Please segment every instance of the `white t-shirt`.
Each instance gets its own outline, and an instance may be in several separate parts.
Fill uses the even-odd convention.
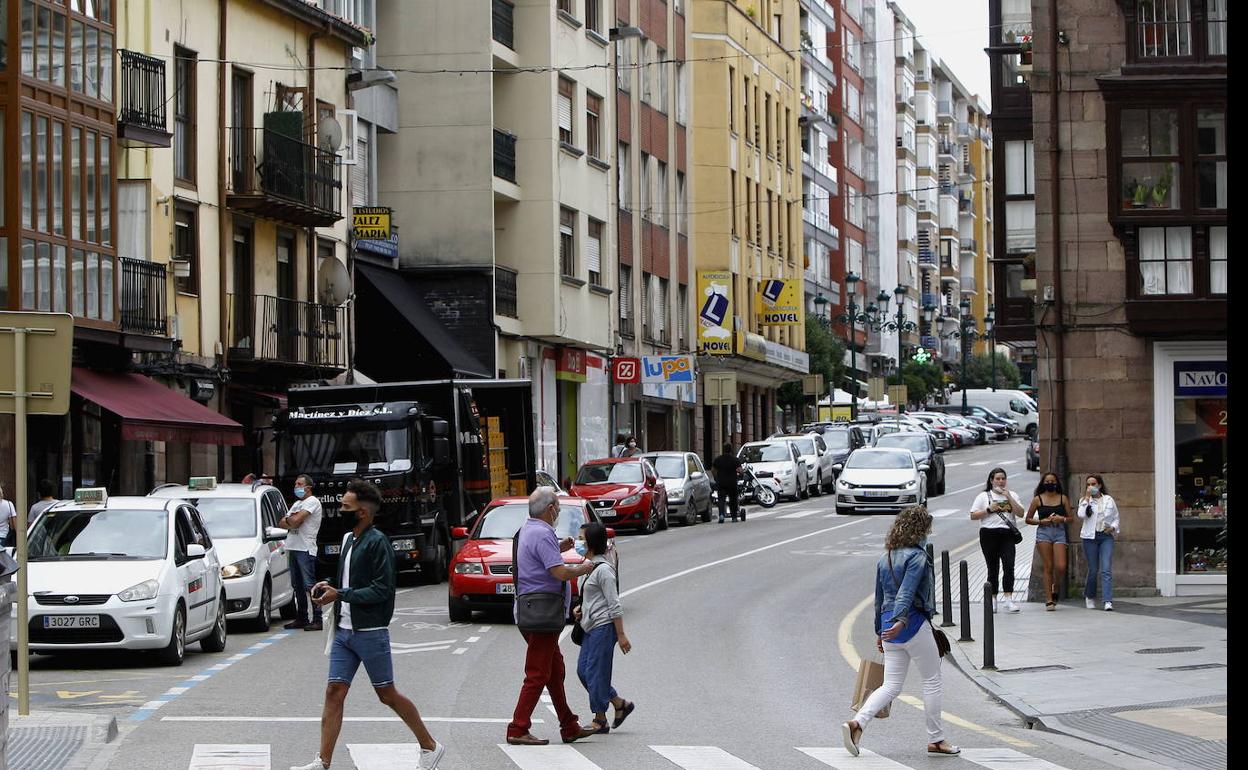
[[[345,545],[347,536],[344,536],[343,542],[344,546],[340,556],[343,561],[343,570],[341,586],[340,588],[343,589],[350,587],[350,551],[353,551],[355,544],[353,541],[349,549]],[[338,627],[351,631],[352,629],[350,604],[345,601],[340,601],[338,605],[339,612]]]
[[[321,502],[314,496],[309,496],[295,503],[290,509],[289,514],[304,510],[308,511],[308,516],[299,527],[291,529],[286,540],[286,550],[300,551],[315,554],[317,550],[317,538],[321,524],[323,512]]]
[[[971,512],[989,509],[990,504],[1006,501],[1006,497],[994,491],[983,491],[976,497],[971,507]],[[981,528],[1009,529],[1003,517],[991,511],[984,519],[980,520]],[[1023,507],[1020,499],[1016,493],[1010,490],[1008,495],[1019,507]],[[1005,514],[1005,517],[1015,521],[1017,527],[1017,520],[1011,511]]]
[[[7,500],[0,500],[0,544],[8,536],[10,529],[10,517],[16,517],[16,512],[12,503]]]

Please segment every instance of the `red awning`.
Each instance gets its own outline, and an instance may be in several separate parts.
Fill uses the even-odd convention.
[[[143,375],[132,373],[104,373],[74,366],[72,373],[72,391],[120,418],[123,439],[143,441],[165,441],[239,446],[243,444],[243,430],[240,424]]]

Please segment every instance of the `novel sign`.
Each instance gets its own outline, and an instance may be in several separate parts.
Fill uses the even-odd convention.
[[[755,312],[760,325],[771,326],[797,325],[801,323],[801,310],[799,296],[799,286],[797,281],[784,279],[770,279],[761,282],[756,290],[755,301]]]
[[[353,231],[356,239],[361,240],[389,241],[391,237],[391,209],[386,207],[358,207],[353,207]]]
[[[732,289],[733,276],[731,272],[723,271],[704,271],[698,273],[698,287],[701,304],[698,316],[698,344],[701,352],[713,355],[731,355],[733,351],[733,338],[731,326],[732,312]]]

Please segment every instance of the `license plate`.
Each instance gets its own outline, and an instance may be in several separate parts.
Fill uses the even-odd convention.
[[[410,551],[415,549],[415,540],[410,538],[406,539],[402,539],[393,541],[393,547],[395,551]]]
[[[324,547],[324,551],[325,555],[336,555],[340,553],[341,549],[341,545],[328,545]]]
[[[44,615],[43,620],[43,628],[48,629],[98,629],[100,625],[100,615]]]
[[[500,583],[496,585],[496,594],[515,594],[515,583]]]
[[[858,493],[864,497],[886,497],[895,496],[895,493],[887,491],[873,490],[868,490]]]

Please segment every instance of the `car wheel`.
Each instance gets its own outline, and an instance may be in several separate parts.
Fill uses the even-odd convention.
[[[712,513],[712,503],[709,497],[708,497],[706,505],[700,517],[702,522],[706,523],[711,521]]]
[[[176,666],[182,665],[185,655],[185,610],[179,605],[176,610],[172,626],[170,641],[167,646],[160,651],[159,657],[163,664]]]
[[[938,494],[937,489],[937,485],[934,479],[932,479],[925,485],[927,489],[927,496],[930,497],[936,496]]]
[[[658,516],[656,511],[652,509],[644,524],[643,533],[646,535],[654,534],[658,529]]]
[[[662,530],[667,530],[669,527],[669,514],[667,509],[665,509],[662,517],[659,523],[659,528]]]
[[[421,582],[427,585],[434,585],[442,583],[447,577],[449,566],[449,550],[445,539],[440,530],[435,530],[436,554],[432,563],[426,568],[426,563],[421,564]]]
[[[946,482],[947,480],[943,475],[939,484],[937,494],[940,495],[944,495],[946,492]]]
[[[251,625],[254,630],[260,632],[267,632],[271,626],[271,583],[266,579],[263,586],[259,602],[259,611],[256,618]]]
[[[1032,424],[1027,427],[1026,432],[1028,439],[1034,441],[1036,436],[1038,432],[1038,425]]]
[[[463,602],[448,596],[448,614],[451,622],[471,622],[472,618],[472,610],[464,605]]]
[[[206,653],[214,653],[224,651],[227,643],[228,633],[226,618],[226,598],[223,592],[218,601],[216,621],[212,630],[209,635],[200,641],[201,650]]]
[[[685,526],[693,526],[697,524],[699,516],[693,503],[692,497],[686,504],[686,509]]]

